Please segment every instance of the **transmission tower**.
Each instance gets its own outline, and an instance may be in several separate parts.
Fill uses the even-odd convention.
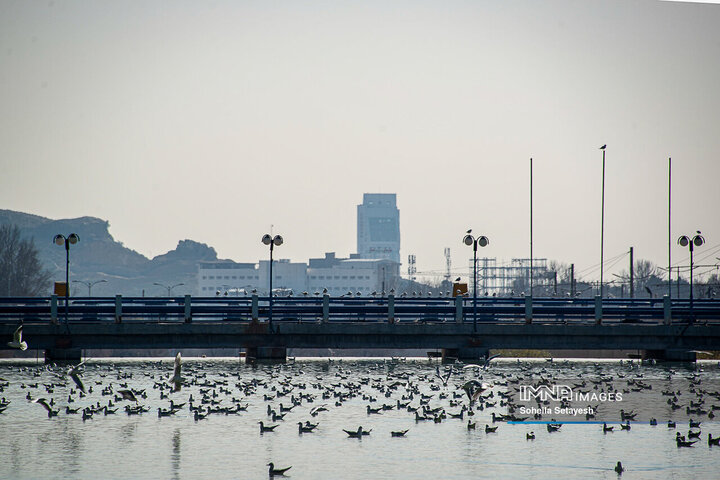
[[[416,277],[415,276],[417,270],[416,267],[416,256],[414,255],[408,255],[408,275],[410,280],[415,281]]]

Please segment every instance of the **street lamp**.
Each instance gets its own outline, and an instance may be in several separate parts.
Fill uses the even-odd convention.
[[[604,268],[603,264],[604,258],[604,209],[605,175],[605,154],[606,144],[599,148],[602,150],[602,197],[601,204],[602,202],[601,223],[601,250],[600,273],[600,297],[603,298],[603,278]]]
[[[283,237],[279,235],[275,235],[273,238],[270,234],[265,234],[262,238],[262,243],[269,246],[270,250],[269,278],[269,304],[268,321],[270,329],[272,329],[272,306],[273,302],[272,287],[273,276],[272,272],[273,262],[273,252],[274,246],[279,246],[283,244]]]
[[[87,286],[88,288],[88,297],[91,297],[91,287],[99,283],[105,283],[108,281],[103,279],[93,282],[89,282],[77,280],[73,280],[73,283],[81,283]]]
[[[687,246],[689,247],[690,257],[690,292],[689,296],[690,300],[690,308],[692,312],[693,306],[693,255],[694,247],[698,247],[704,244],[705,240],[700,231],[697,231],[697,234],[692,238],[684,235],[678,238],[678,244],[684,247]]]
[[[76,244],[81,238],[75,233],[70,233],[67,237],[61,234],[57,234],[53,239],[54,243],[60,246],[64,245],[66,252],[66,271],[65,294],[65,323],[68,324],[69,304],[69,257],[70,245]]]
[[[183,284],[185,283],[180,283],[170,286],[162,284],[163,283],[154,282],[153,285],[161,286],[162,287],[167,289],[167,296],[170,297],[171,295],[171,291],[176,287],[185,285]]]
[[[463,239],[463,243],[469,246],[473,245],[473,331],[477,331],[477,314],[476,310],[477,298],[477,248],[479,244],[482,248],[489,244],[489,239],[484,236],[475,237],[471,234],[472,228],[466,232],[467,233]]]

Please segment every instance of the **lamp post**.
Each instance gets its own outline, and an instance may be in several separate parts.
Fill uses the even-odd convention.
[[[601,250],[600,273],[600,297],[603,298],[603,279],[604,267],[603,263],[604,261],[604,209],[605,175],[605,154],[606,144],[599,148],[602,150],[602,197],[601,204],[602,202],[601,215]]]
[[[64,245],[66,252],[66,271],[65,294],[65,323],[68,324],[69,308],[69,257],[70,245],[76,244],[81,238],[75,233],[70,233],[67,237],[61,234],[57,234],[53,239],[54,243],[60,246]]]
[[[489,244],[489,239],[484,236],[475,237],[471,234],[472,228],[466,232],[462,242],[469,246],[473,245],[473,331],[477,331],[477,314],[476,310],[477,298],[477,248],[479,244],[482,248]]]
[[[687,246],[689,247],[690,257],[690,291],[689,296],[691,313],[693,309],[693,255],[694,247],[698,247],[704,244],[705,240],[700,231],[697,231],[696,235],[691,238],[684,235],[678,238],[678,244],[684,247]]]
[[[153,285],[161,286],[162,287],[167,289],[167,296],[170,297],[173,289],[179,286],[183,286],[184,284],[185,283],[180,283],[170,286],[162,284],[163,283],[154,282]]]
[[[269,246],[270,250],[269,277],[269,300],[268,323],[271,330],[272,328],[272,309],[273,301],[272,288],[273,276],[272,272],[273,264],[273,252],[274,246],[279,246],[283,244],[283,237],[279,235],[276,235],[272,238],[270,234],[265,234],[262,238],[262,243]]]
[[[103,279],[93,282],[89,282],[77,280],[73,280],[73,283],[81,283],[87,286],[88,288],[88,297],[91,297],[91,287],[99,283],[105,283],[108,281]]]

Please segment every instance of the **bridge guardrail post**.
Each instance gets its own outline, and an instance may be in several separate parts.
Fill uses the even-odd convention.
[[[462,296],[458,296],[456,297],[455,298],[455,319],[456,323],[463,323],[463,298]]]
[[[595,323],[599,326],[602,322],[602,300],[601,296],[597,295],[595,297]]]
[[[527,324],[531,324],[532,322],[532,296],[526,294],[525,299],[525,323]]]
[[[329,302],[330,296],[326,293],[323,294],[322,315],[322,322],[326,324],[329,320]]]
[[[115,298],[115,323],[121,323],[122,321],[122,296],[120,295],[116,295]]]
[[[670,325],[672,322],[672,306],[671,299],[669,295],[664,295],[663,297],[664,325]]]
[[[392,324],[396,320],[394,319],[395,307],[395,298],[394,294],[389,294],[388,297],[388,323]]]
[[[50,311],[51,319],[51,323],[55,325],[58,323],[58,318],[57,320],[58,312],[58,299],[57,295],[52,295],[51,298]]]
[[[252,320],[253,322],[257,322],[259,317],[259,308],[258,304],[259,304],[258,296],[257,294],[253,294],[251,300],[251,314]]]
[[[185,295],[184,300],[184,319],[185,323],[191,323],[192,319],[191,310],[191,295]]]

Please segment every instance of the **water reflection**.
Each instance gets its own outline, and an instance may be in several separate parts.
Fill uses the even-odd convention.
[[[179,428],[174,430],[172,440],[172,445],[171,464],[173,475],[173,479],[180,479],[180,464],[181,442],[181,432]]]

